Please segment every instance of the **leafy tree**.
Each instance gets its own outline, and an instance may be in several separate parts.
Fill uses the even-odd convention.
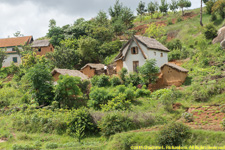
[[[122,34],[126,29],[125,23],[124,25],[123,22],[122,18],[119,18],[119,19],[115,21],[112,25],[113,25],[113,29],[114,33],[118,36]]]
[[[101,60],[102,60],[108,56],[109,56],[118,52],[118,51],[122,46],[122,42],[120,40],[116,40],[111,42],[106,43],[106,42],[101,45],[100,48],[99,55],[100,53]]]
[[[1,49],[0,47],[0,69],[2,67],[3,61],[7,58],[6,49]]]
[[[47,35],[47,37],[51,39],[50,42],[51,43],[55,46],[59,46],[60,45],[60,41],[64,39],[65,38],[63,30],[61,28],[56,26],[56,23],[54,19],[51,19],[49,22],[49,29]]]
[[[142,18],[143,14],[147,11],[145,8],[145,3],[141,1],[140,1],[138,5],[138,8],[135,10],[137,10],[137,14],[141,16],[141,20],[142,22]]]
[[[127,7],[123,7],[121,15],[121,18],[127,29],[132,27],[133,26],[133,22],[134,18],[135,18],[131,9]]]
[[[89,36],[97,40],[101,43],[103,43],[107,42],[112,41],[113,35],[113,31],[111,27],[110,25],[110,27],[104,26],[93,26],[91,33],[89,33]]]
[[[191,1],[189,0],[179,0],[177,5],[182,9],[182,15],[184,15],[184,8],[192,7],[191,6]]]
[[[72,108],[76,103],[77,96],[82,94],[80,89],[78,85],[82,82],[81,81],[79,77],[72,77],[68,75],[62,76],[63,75],[59,75],[59,81],[58,79],[55,91],[55,100],[59,102],[60,106],[60,108]]]
[[[151,2],[148,4],[148,9],[147,9],[149,14],[150,12],[151,14],[151,15],[155,13],[158,9],[158,4],[156,1],[155,3]]]
[[[166,1],[167,0],[161,0],[161,5],[159,6],[160,12],[165,13],[167,13],[169,5]]]
[[[106,13],[107,12],[101,11],[100,10],[96,18],[95,17],[95,21],[97,25],[102,25],[100,26],[104,25],[108,25],[108,17]]]
[[[89,62],[99,62],[99,57],[98,53],[99,49],[99,42],[97,40],[90,37],[81,37],[78,41],[79,48],[78,49],[79,53],[81,56],[84,64],[88,63]]]
[[[172,0],[170,5],[169,6],[170,10],[172,10],[175,14],[176,10],[177,9],[178,9],[177,1],[176,0]]]
[[[119,0],[116,0],[116,2],[112,8],[110,5],[109,12],[109,13],[112,19],[112,22],[116,22],[114,21],[117,20],[121,14],[123,6],[122,3],[119,2]]]
[[[150,59],[152,60],[146,60],[145,64],[138,69],[140,73],[143,78],[145,83],[148,84],[156,81],[157,77],[157,73],[159,73],[159,69],[156,65],[156,60],[154,59]]]
[[[39,63],[46,64],[47,64],[47,61],[44,56],[37,55],[34,51],[33,53],[28,53],[23,55],[22,60],[22,66],[26,69],[30,68],[34,66]]]
[[[31,84],[32,89],[32,93],[34,97],[34,98],[38,103],[40,105],[46,105],[50,104],[53,100],[54,97],[52,80],[52,76],[49,69],[48,68],[47,69],[45,64],[36,64],[35,66],[29,69],[26,75],[26,77]]]
[[[216,1],[212,8],[212,12],[214,13],[218,13],[224,20],[225,16],[225,8],[224,10],[225,6],[225,0],[220,0]]]
[[[47,53],[46,57],[50,59],[55,67],[59,68],[68,69],[72,69],[76,66],[78,65],[80,59],[78,51],[73,49],[73,48],[66,47],[65,45],[63,45],[55,47],[54,52]]]

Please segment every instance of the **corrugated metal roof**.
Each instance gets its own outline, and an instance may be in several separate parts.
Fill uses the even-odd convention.
[[[33,42],[31,47],[46,47],[50,45],[50,43],[48,39],[44,40],[36,40]]]

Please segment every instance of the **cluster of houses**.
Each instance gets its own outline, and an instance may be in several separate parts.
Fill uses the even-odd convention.
[[[97,64],[89,63],[80,69],[82,70],[55,69],[52,71],[53,79],[57,82],[59,75],[63,75],[67,74],[71,76],[78,76],[83,80],[88,79],[96,75],[106,74],[109,75],[117,74],[122,68],[126,68],[130,72],[137,72],[137,67],[144,65],[147,59],[156,59],[156,64],[161,70],[157,84],[163,86],[167,86],[174,85],[179,86],[183,84],[188,74],[188,70],[185,69],[172,63],[168,63],[168,53],[171,51],[155,39],[138,35],[134,35],[120,50],[119,53],[116,57],[113,64],[106,66],[103,64]],[[47,40],[33,40],[33,36],[26,36],[22,37],[19,37],[0,39],[0,48],[6,48],[7,58],[3,62],[2,67],[9,67],[12,61],[16,64],[21,64],[21,59],[20,55],[16,52],[16,47],[20,49],[26,45],[31,45],[32,48],[34,48],[37,55],[45,55],[46,53],[53,52],[54,48],[52,44]]]

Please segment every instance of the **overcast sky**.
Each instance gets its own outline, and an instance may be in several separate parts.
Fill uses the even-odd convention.
[[[8,36],[13,37],[13,33],[19,31],[26,36],[33,35],[34,39],[45,36],[48,31],[49,19],[55,19],[58,26],[62,26],[68,24],[73,24],[74,21],[79,18],[84,18],[87,20],[92,18],[96,16],[100,9],[108,12],[108,8],[114,4],[116,0],[0,0],[0,21],[1,19],[0,28],[0,38],[7,38]],[[124,5],[130,7],[136,15],[136,8],[140,0],[120,0]],[[192,0],[192,8],[200,8],[200,0]],[[152,0],[143,0],[147,4]]]

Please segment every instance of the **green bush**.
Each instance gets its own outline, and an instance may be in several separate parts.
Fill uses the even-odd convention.
[[[225,119],[223,119],[221,123],[221,124],[223,128],[224,131],[225,129]]]
[[[94,76],[91,80],[91,82],[92,86],[105,87],[109,86],[110,84],[109,80],[109,76],[105,75],[96,76],[98,75]]]
[[[117,76],[114,76],[110,78],[111,87],[112,86],[114,87],[120,85],[121,83],[120,77],[119,79]]]
[[[182,114],[182,116],[186,121],[187,122],[193,122],[194,118],[192,113],[190,113],[186,112]]]
[[[137,89],[136,92],[136,96],[137,98],[142,97],[149,97],[151,92],[149,91],[151,90],[146,89],[146,85],[144,85],[141,89]]]
[[[96,125],[95,125],[92,117],[88,110],[89,109],[83,108],[77,110],[76,111],[72,120],[69,124],[69,129],[70,135],[75,136],[77,136],[78,132],[82,132],[78,134],[80,134],[89,135],[95,133],[97,128],[96,129]],[[83,130],[80,130],[81,129]]]
[[[28,145],[22,145],[14,144],[12,148],[14,149],[12,150],[39,150],[40,148],[34,146]]]
[[[181,51],[179,50],[175,50],[171,51],[168,55],[168,60],[170,61],[175,60],[179,60],[181,57]]]
[[[180,17],[177,18],[177,23],[180,22],[182,22],[184,20]]]
[[[107,136],[107,137],[111,135],[125,131],[127,131],[131,129],[132,127],[132,123],[131,119],[128,118],[124,116],[116,114],[117,113],[113,113],[109,114],[106,114],[108,115],[104,116],[100,122],[99,127],[101,131],[101,133],[103,136]]]
[[[167,25],[172,25],[173,24],[171,19],[170,18],[167,22]]]
[[[106,105],[102,105],[102,110],[104,111],[108,111],[121,110],[125,111],[126,110],[130,110],[131,108],[131,104],[130,100],[126,100],[126,95],[125,95],[121,93],[118,96],[109,101],[108,102]]]
[[[128,72],[126,68],[122,68],[120,72],[118,73],[120,78],[123,82],[125,82],[125,78]]]
[[[163,129],[160,132],[158,136],[158,141],[159,145],[164,146],[162,147],[171,146],[182,146],[186,140],[190,138],[191,132],[190,128],[185,125],[184,125],[181,123],[176,122],[168,125],[165,125]]]
[[[106,104],[108,101],[109,99],[110,101],[111,97],[109,97],[108,90],[105,88],[92,87],[91,90],[91,91],[89,95],[90,96],[90,100],[88,102],[88,106],[94,108],[96,110],[100,109],[100,105]]]
[[[216,21],[217,19],[217,18],[216,14],[212,14],[212,15],[210,19],[212,21]]]
[[[167,43],[167,45],[166,45],[168,49],[172,50],[177,49],[181,50],[182,48],[182,44],[180,40],[178,39],[174,39],[176,40],[173,40]]]
[[[127,87],[130,83],[131,84],[135,86],[139,85],[142,81],[141,82],[141,78],[138,73],[129,73],[125,78],[125,84]]]
[[[214,25],[213,24],[209,24],[207,25],[206,25],[204,30],[204,34],[207,40],[208,39],[210,40],[213,39],[217,36],[217,31]]]

